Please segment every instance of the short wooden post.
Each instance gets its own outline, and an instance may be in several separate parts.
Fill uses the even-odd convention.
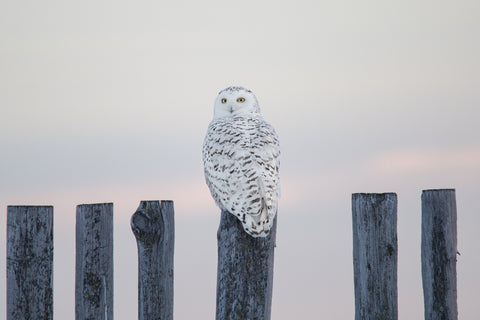
[[[240,319],[249,320],[270,320],[271,312],[272,293],[273,283],[274,253],[276,234],[276,217],[270,233],[266,238],[254,238],[245,232],[239,220],[229,212],[222,211],[220,224],[217,235],[218,241],[217,297],[216,304],[216,320]]]
[[[137,211],[132,215],[131,222],[131,227],[137,241],[138,255],[138,316],[139,320],[173,320],[173,315],[174,253],[174,208],[173,201],[141,201]]]
[[[445,319],[454,320],[458,318],[457,305],[456,268],[457,244],[457,218],[455,189],[446,189],[442,190],[424,190],[421,197],[422,203],[422,236],[421,249],[425,320],[441,319]]]
[[[372,319],[380,319],[385,320],[398,319],[397,278],[397,197],[396,193],[372,194],[357,193],[352,195],[353,244],[354,281],[355,297],[355,320]]]
[[[100,204],[86,204],[77,206],[76,217],[76,263],[75,286],[75,314],[76,320],[113,320],[113,203],[102,203]]]
[[[7,213],[7,320],[43,319],[44,320],[53,319],[53,206],[8,206]]]

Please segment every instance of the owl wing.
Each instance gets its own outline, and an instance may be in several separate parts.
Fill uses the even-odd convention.
[[[267,235],[272,225],[274,217],[277,211],[277,205],[280,194],[280,182],[279,178],[280,154],[279,139],[273,127],[266,122],[262,121],[259,125],[252,144],[256,161],[257,181],[259,188],[257,195],[262,205],[262,210],[260,215],[251,214],[247,220],[247,225],[252,225],[257,224],[257,226],[264,225],[259,231]],[[249,222],[248,220],[254,220]]]
[[[271,228],[277,209],[277,200],[280,194],[279,179],[279,145],[278,138],[272,126],[261,120],[236,119],[235,121],[216,121],[209,126],[203,148],[203,156],[206,182],[217,205],[235,215],[241,221],[246,232],[254,236],[266,236]]]

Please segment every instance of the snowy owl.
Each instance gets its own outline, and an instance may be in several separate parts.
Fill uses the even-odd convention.
[[[222,90],[218,95],[214,104],[214,114],[213,119],[208,128],[203,147],[203,155],[204,169],[206,182],[216,203],[222,210],[226,210],[238,218],[241,222],[245,231],[253,237],[264,237],[269,234],[277,209],[277,201],[280,194],[279,172],[280,156],[279,142],[278,137],[273,127],[263,119],[257,99],[251,91],[242,87],[234,86]]]

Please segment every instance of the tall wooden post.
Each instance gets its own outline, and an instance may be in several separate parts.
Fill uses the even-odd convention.
[[[222,211],[220,224],[217,235],[218,243],[217,295],[216,308],[216,320],[240,319],[249,320],[269,320],[271,315],[275,238],[276,240],[276,217],[270,233],[266,238],[254,238],[245,232],[239,220],[229,212]]]
[[[422,273],[424,297],[425,315],[425,320],[444,319],[454,320],[458,318],[457,303],[456,270],[457,242],[457,219],[455,189],[445,189],[443,190],[424,190],[421,197],[422,203],[422,240],[421,245],[422,267]]]
[[[395,193],[373,194],[356,193],[352,195],[353,246],[354,279],[355,297],[355,320],[372,319],[380,319],[385,320],[398,319],[397,276],[397,197]]]
[[[76,320],[113,320],[113,203],[102,203],[100,204],[86,204],[77,206],[76,219],[76,257],[75,290],[75,312]]]
[[[133,215],[131,219],[131,227],[137,241],[138,255],[138,316],[139,320],[173,320],[174,260],[174,210],[173,201],[152,201],[141,201],[137,210]]]
[[[53,206],[8,206],[7,213],[7,320],[19,320],[38,319],[49,320],[53,319]]]

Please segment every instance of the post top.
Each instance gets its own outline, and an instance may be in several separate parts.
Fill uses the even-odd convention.
[[[77,205],[77,207],[92,206],[113,206],[113,202],[108,202],[106,203],[97,203],[85,204],[81,204]]]
[[[444,189],[428,189],[422,190],[422,193],[437,192],[455,192],[455,189],[453,188],[448,188]]]
[[[383,196],[390,195],[396,195],[396,193],[394,192],[377,193],[365,193],[361,192],[363,193],[352,193],[352,196],[373,196],[378,195],[376,196],[383,195]]]
[[[53,205],[8,205],[7,208],[53,208]]]

